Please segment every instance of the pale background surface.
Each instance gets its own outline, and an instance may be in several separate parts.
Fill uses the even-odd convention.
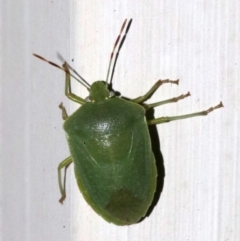
[[[0,67],[1,129],[0,135],[1,143],[0,157],[1,163],[0,218],[0,241],[60,241],[64,240],[133,241],[188,241],[240,241],[240,154],[239,141],[240,75],[240,2],[235,0],[136,1],[86,1],[53,1],[5,1],[1,0],[1,63]],[[89,82],[105,78],[110,52],[123,20],[133,17],[133,23],[119,58],[114,80],[114,88],[129,97],[136,97],[143,94],[160,78],[180,79],[180,86],[167,85],[161,88],[149,102],[153,102],[182,94],[190,90],[192,97],[175,104],[170,104],[156,109],[155,116],[177,115],[205,109],[222,101],[226,107],[216,111],[207,117],[202,117],[169,123],[158,127],[166,175],[163,191],[159,201],[152,214],[141,223],[127,227],[118,227],[107,223],[91,210],[79,192],[74,178],[73,167],[69,168],[67,179],[67,199],[62,207],[58,202],[59,194],[56,169],[59,162],[69,155],[58,104],[63,101],[69,112],[73,111],[78,107],[64,97],[64,73],[31,56],[33,52],[61,64],[57,57],[58,52],[68,60],[74,59],[73,65]],[[87,92],[81,86],[74,88],[75,92],[85,97]]]

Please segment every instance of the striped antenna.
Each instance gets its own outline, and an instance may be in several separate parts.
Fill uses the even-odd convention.
[[[112,61],[114,54],[115,49],[117,46],[120,39],[122,33],[126,24],[127,20],[126,18],[122,25],[120,32],[115,42],[112,52],[110,56],[110,59],[108,69],[106,80],[106,85],[108,84],[108,80],[110,72]]]
[[[83,79],[80,75],[77,75],[81,78],[79,79],[70,73],[68,72],[62,67],[56,64],[55,63],[48,60],[39,55],[35,54],[32,54],[36,57],[52,65],[57,68],[58,68],[62,70],[71,76],[81,84],[89,90],[90,86],[91,87],[89,83]],[[65,62],[70,69],[72,69],[71,66],[69,66],[67,62]]]
[[[129,20],[131,21],[129,21],[125,31],[125,33],[119,45],[118,50],[115,56],[114,64],[112,70],[111,78],[110,81],[110,85],[112,82],[113,77],[115,70],[115,68],[119,54],[119,53],[124,42],[126,37],[131,25],[132,21],[132,19]]]

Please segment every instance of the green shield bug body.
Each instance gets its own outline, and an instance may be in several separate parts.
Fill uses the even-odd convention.
[[[124,41],[132,20],[129,21],[122,39],[121,34],[125,27],[127,20],[125,20],[123,24],[119,35],[115,43],[110,59],[106,81],[96,81],[91,86],[78,75],[81,80],[77,79],[80,83],[86,87],[89,92],[89,96],[85,99],[75,95],[71,91],[71,83],[70,76],[76,78],[74,74],[70,73],[70,66],[65,62],[62,68],[38,55],[34,54],[37,57],[65,71],[66,77],[65,93],[68,98],[80,104],[80,108],[70,116],[68,116],[65,109],[62,104],[59,106],[62,110],[63,119],[65,120],[64,127],[71,155],[58,165],[58,177],[59,185],[62,196],[59,202],[63,202],[66,196],[65,189],[65,183],[62,182],[61,173],[61,168],[66,168],[73,162],[78,186],[85,199],[95,211],[107,221],[119,225],[128,225],[136,223],[145,216],[152,202],[156,187],[157,171],[149,134],[148,125],[165,123],[174,120],[206,115],[215,109],[223,107],[222,103],[205,111],[180,116],[168,117],[163,117],[150,120],[146,120],[146,110],[165,104],[175,102],[190,95],[190,93],[166,100],[151,104],[144,103],[162,84],[169,83],[178,84],[178,80],[158,80],[152,88],[144,95],[134,99],[128,99],[118,96],[111,88],[111,84],[119,52]],[[110,83],[108,82],[111,65],[115,49],[118,45],[118,47],[111,73]]]

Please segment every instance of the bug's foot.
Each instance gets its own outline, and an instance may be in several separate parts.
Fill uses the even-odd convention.
[[[59,201],[62,205],[66,197],[66,195],[63,195],[59,200]]]

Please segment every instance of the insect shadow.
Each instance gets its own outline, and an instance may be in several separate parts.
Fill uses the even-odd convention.
[[[164,159],[161,150],[160,140],[156,125],[150,125],[148,126],[152,147],[152,151],[155,157],[156,164],[157,170],[157,184],[153,200],[146,214],[143,218],[139,220],[139,223],[143,221],[145,218],[150,216],[154,208],[157,204],[160,198],[164,185],[165,172],[164,163]],[[154,119],[154,109],[148,109],[146,113],[146,119],[149,120]]]

